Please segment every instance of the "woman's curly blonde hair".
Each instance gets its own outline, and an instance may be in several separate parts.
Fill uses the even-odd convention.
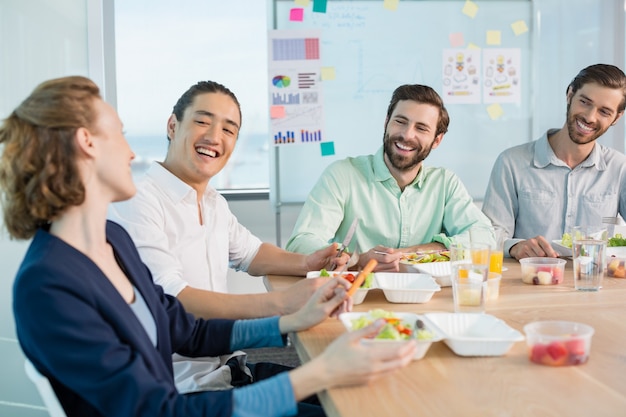
[[[94,105],[96,99],[101,99],[99,89],[93,81],[81,76],[71,76],[44,81],[5,119],[0,127],[0,145],[3,149],[0,159],[0,194],[5,226],[12,238],[27,239],[33,236],[37,229],[50,223],[70,206],[82,204],[85,197],[85,190],[78,170],[74,137],[77,129],[84,127],[92,131],[96,120]]]

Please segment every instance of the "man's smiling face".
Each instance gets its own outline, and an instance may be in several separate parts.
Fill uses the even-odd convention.
[[[438,108],[430,104],[420,103],[410,100],[401,100],[397,104],[386,124],[384,140],[384,151],[392,167],[399,171],[408,171],[419,165],[440,142],[442,135],[435,135],[439,116]]]
[[[171,172],[185,182],[199,191],[203,190],[210,179],[222,170],[232,154],[236,143],[241,123],[238,106],[228,95],[221,93],[204,93],[196,96],[191,104],[184,112],[183,120],[178,121],[175,115],[171,115],[167,127],[170,144],[167,155],[163,165]]]
[[[595,83],[589,83],[584,85],[574,94],[568,92],[567,121],[567,127],[570,139],[575,143],[580,145],[589,143],[594,141],[607,131],[610,126],[614,124],[620,115],[618,111],[619,106],[623,98],[621,90],[602,86]]]

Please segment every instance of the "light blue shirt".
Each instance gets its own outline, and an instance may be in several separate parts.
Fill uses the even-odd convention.
[[[465,187],[454,173],[444,168],[427,167],[423,165],[414,181],[401,190],[384,162],[382,146],[376,154],[349,158],[332,163],[323,173],[311,191],[301,211],[293,232],[286,246],[287,250],[309,254],[334,242],[342,242],[354,218],[358,217],[360,221],[350,247],[353,251],[357,243],[360,251],[366,251],[377,245],[393,248],[403,248],[437,241],[448,245],[451,238],[461,242],[469,240],[469,229],[474,226],[490,227],[490,222],[473,202]]]
[[[602,217],[614,217],[619,213],[623,218],[626,214],[626,156],[612,149],[596,143],[590,155],[580,164],[572,169],[555,155],[548,141],[548,135],[554,134],[558,129],[552,129],[535,141],[507,149],[499,155],[493,167],[482,208],[495,226],[503,228],[510,239],[505,242],[504,251],[508,257],[510,247],[516,243],[540,235],[549,240],[560,240],[564,232],[577,225],[600,225]]]
[[[294,415],[297,411],[295,397],[288,373],[284,372],[273,377],[233,390],[233,417],[264,416],[268,417]],[[266,318],[245,320],[237,320],[234,324],[231,336],[231,350],[242,348],[280,346],[284,346],[284,341],[279,329],[279,316]]]

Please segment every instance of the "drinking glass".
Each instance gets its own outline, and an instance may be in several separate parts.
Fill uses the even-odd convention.
[[[501,274],[502,272],[504,237],[505,238],[503,229],[491,226],[487,227],[483,226],[475,226],[470,229],[470,243],[479,243],[488,244],[490,248],[490,257],[489,268],[490,272]]]
[[[574,264],[574,284],[576,290],[585,291],[597,291],[601,288],[606,262],[607,231],[605,226],[575,226],[571,231],[573,243],[572,247]]]
[[[469,313],[484,313],[488,289],[488,264],[458,263],[453,269],[452,280],[454,307],[454,312]]]

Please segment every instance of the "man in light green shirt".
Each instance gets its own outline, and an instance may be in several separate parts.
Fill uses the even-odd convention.
[[[491,223],[475,204],[464,186],[454,173],[444,168],[425,167],[422,162],[441,142],[449,124],[449,116],[439,95],[431,87],[420,85],[402,85],[394,91],[387,113],[383,145],[376,154],[344,159],[333,163],[324,172],[310,193],[302,209],[286,248],[293,252],[309,253],[326,246],[331,242],[342,242],[354,218],[359,218],[359,224],[349,249],[360,248],[359,264],[364,266],[371,257],[378,261],[377,271],[398,271],[402,253],[420,250],[445,249],[453,241],[468,241],[470,228],[489,228]]]

